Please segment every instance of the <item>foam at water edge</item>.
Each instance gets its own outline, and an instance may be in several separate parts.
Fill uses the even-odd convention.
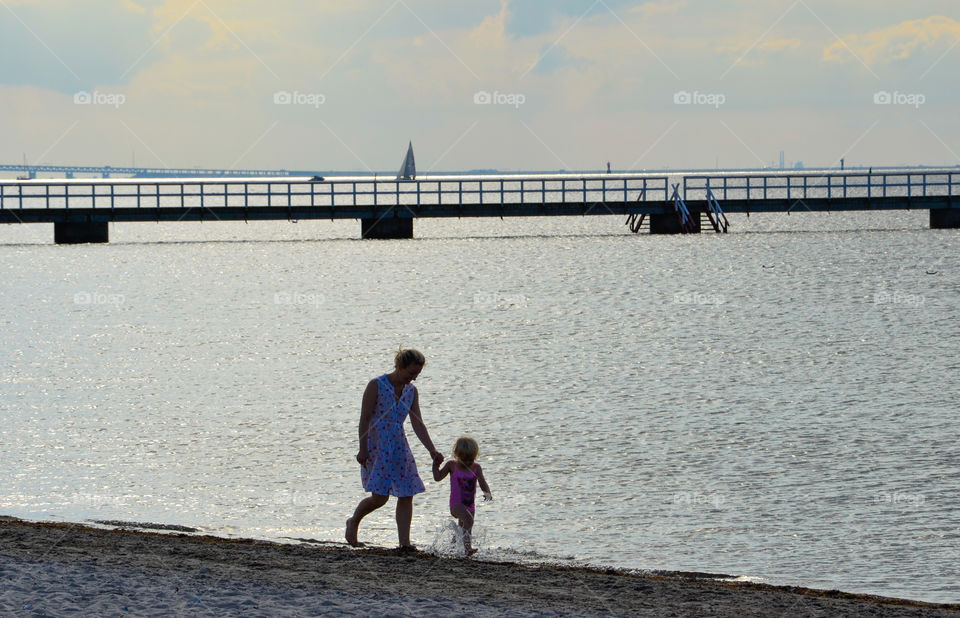
[[[761,583],[769,583],[767,579],[762,577],[756,576],[741,575],[739,576],[726,578],[722,578],[721,581],[732,582]]]

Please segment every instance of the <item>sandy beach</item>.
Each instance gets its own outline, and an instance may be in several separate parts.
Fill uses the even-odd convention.
[[[393,550],[373,548],[354,549],[338,544],[305,542],[286,544],[244,539],[229,539],[171,531],[158,532],[127,528],[99,528],[76,524],[28,522],[7,517],[0,519],[0,608],[3,614],[56,616],[74,614],[106,616],[180,614],[200,616],[245,615],[295,616],[322,615],[621,616],[956,616],[960,605],[936,605],[903,600],[728,581],[692,574],[670,573],[641,574],[442,558],[423,552],[404,556]]]

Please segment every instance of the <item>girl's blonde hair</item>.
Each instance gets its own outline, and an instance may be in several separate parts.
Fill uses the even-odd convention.
[[[472,465],[475,461],[479,454],[479,447],[477,442],[472,438],[468,436],[462,436],[456,442],[453,453],[455,458],[461,463],[467,466]]]
[[[395,368],[399,369],[407,367],[414,364],[422,366],[426,364],[425,356],[419,351],[415,349],[401,349],[403,348],[397,350],[395,357]]]

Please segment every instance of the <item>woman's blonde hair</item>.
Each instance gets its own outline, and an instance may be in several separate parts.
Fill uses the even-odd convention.
[[[477,442],[472,438],[468,436],[462,436],[456,442],[453,453],[455,458],[461,463],[467,466],[472,465],[475,461],[479,454],[479,447]]]
[[[397,350],[395,357],[395,369],[405,368],[413,364],[424,366],[426,362],[425,356],[419,351],[415,349],[401,349],[403,348]]]

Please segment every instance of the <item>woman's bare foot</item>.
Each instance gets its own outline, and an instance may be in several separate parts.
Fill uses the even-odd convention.
[[[345,538],[348,544],[354,547],[361,547],[365,544],[358,542],[357,538],[358,528],[353,522],[353,518],[351,517],[346,520]]]
[[[478,549],[476,548],[470,548],[466,550],[466,555],[469,556],[474,554],[478,552]]]

